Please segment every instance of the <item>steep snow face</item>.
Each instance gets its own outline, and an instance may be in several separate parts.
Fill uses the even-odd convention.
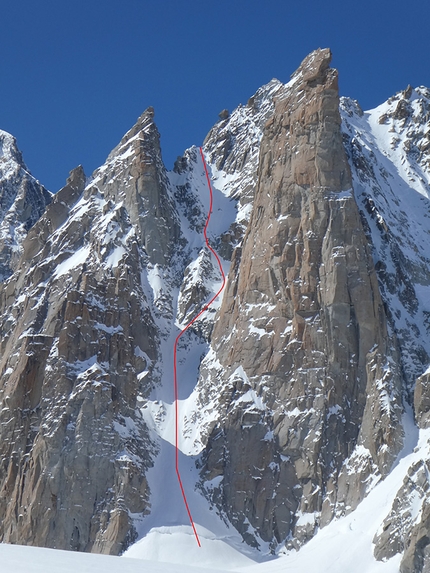
[[[416,379],[426,368],[430,360],[430,258],[428,246],[430,235],[430,91],[425,88],[408,88],[373,110],[363,113],[355,102],[344,98],[341,103],[341,109],[345,142],[351,165],[355,195],[373,247],[373,254],[382,296],[385,302],[390,324],[399,344],[403,371],[410,392]]]
[[[256,182],[259,157],[259,149],[265,123],[273,115],[275,99],[282,96],[286,89],[285,85],[275,79],[258,90],[245,106],[241,105],[226,118],[219,121],[211,130],[205,140],[203,150],[210,174],[213,193],[213,204],[211,221],[208,230],[208,237],[222,259],[224,270],[227,275],[234,248],[240,245],[249,221]],[[169,177],[181,223],[181,230],[187,245],[185,258],[188,262],[179,295],[178,320],[183,323],[185,315],[190,316],[191,304],[195,309],[216,292],[220,284],[220,274],[202,243],[202,232],[209,209],[209,197],[206,179],[198,148],[194,147],[185,151],[183,157],[179,159]],[[211,332],[215,313],[222,301],[222,294],[197,324],[207,339]]]
[[[18,148],[14,137],[6,132],[0,129],[0,281],[5,280],[15,268],[22,253],[22,243],[28,231],[41,216],[46,206],[50,203],[52,196],[29,172],[23,161],[21,153]]]

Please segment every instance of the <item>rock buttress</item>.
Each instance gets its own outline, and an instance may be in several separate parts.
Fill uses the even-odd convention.
[[[255,544],[259,538],[276,546],[290,535],[296,545],[312,536],[317,525],[324,525],[336,514],[354,508],[366,492],[366,479],[371,472],[385,475],[401,445],[399,377],[391,357],[385,316],[372,261],[352,190],[351,175],[341,138],[337,72],[330,68],[330,50],[318,50],[306,58],[279,99],[273,116],[266,125],[260,149],[257,186],[251,219],[242,246],[234,252],[227,287],[212,338],[212,353],[202,362],[200,383],[201,404],[214,399],[219,409],[218,421],[212,424],[202,462],[202,484],[215,504],[226,514],[248,542]]]

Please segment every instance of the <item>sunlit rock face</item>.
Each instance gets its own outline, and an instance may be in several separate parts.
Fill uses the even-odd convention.
[[[2,519],[0,533],[3,541],[78,550],[118,554],[134,540],[136,536],[131,515],[143,517],[149,510],[149,491],[145,476],[156,450],[140,414],[137,400],[149,395],[153,383],[151,373],[157,358],[158,333],[149,303],[150,295],[142,280],[142,271],[153,261],[167,266],[178,230],[168,198],[158,142],[158,134],[149,109],[87,184],[82,168],[76,169],[23,241],[23,252],[16,271],[1,287],[2,316],[1,320],[2,422],[1,456],[2,462],[0,500]]]
[[[335,514],[354,508],[365,493],[364,481],[373,470],[386,474],[402,443],[400,381],[395,365],[396,352],[388,339],[385,313],[368,244],[354,197],[349,163],[343,147],[336,71],[329,68],[330,50],[320,50],[307,57],[275,103],[274,113],[266,124],[260,148],[257,183],[250,222],[241,247],[234,251],[227,289],[211,341],[218,364],[207,372],[221,397],[220,408],[223,414],[212,431],[203,457],[202,480],[222,479],[210,494],[249,541],[255,535],[275,545],[291,534],[297,545],[312,535],[316,525],[327,523]],[[385,386],[392,394],[391,411],[386,411],[381,392]],[[205,370],[200,382],[203,393],[207,374]]]

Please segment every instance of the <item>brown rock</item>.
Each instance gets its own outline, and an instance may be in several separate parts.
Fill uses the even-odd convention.
[[[430,423],[430,373],[428,370],[417,379],[414,392],[414,408],[416,421],[419,427],[423,429],[429,427]]]
[[[249,540],[248,521],[262,539],[277,544],[291,532],[299,545],[311,536],[320,519],[326,520],[334,512],[325,508],[324,500],[339,497],[352,502],[347,490],[328,494],[330,480],[336,483],[346,460],[360,440],[369,450],[369,456],[385,473],[401,444],[400,429],[389,430],[387,424],[397,420],[401,412],[397,372],[387,375],[386,384],[393,386],[397,401],[378,429],[370,416],[358,436],[365,412],[381,402],[375,386],[389,354],[385,317],[373,264],[352,191],[351,174],[342,143],[336,70],[329,69],[330,50],[318,50],[306,58],[292,79],[288,92],[277,101],[274,115],[267,123],[261,145],[257,185],[251,219],[241,249],[235,251],[221,309],[213,332],[212,345],[224,370],[221,383],[219,369],[214,370],[210,381],[224,397],[218,422],[210,435],[204,458],[203,477],[212,475],[215,467],[224,477],[212,495],[245,538]],[[243,417],[236,407],[245,397],[252,420]],[[238,369],[243,369],[247,385],[239,392],[236,381]],[[208,372],[204,371],[201,381],[202,395],[208,399],[204,387]],[[370,466],[356,468],[365,477]],[[264,454],[255,448],[256,442],[268,451]],[[371,407],[367,395],[373,395]],[[272,435],[266,444],[263,437]]]

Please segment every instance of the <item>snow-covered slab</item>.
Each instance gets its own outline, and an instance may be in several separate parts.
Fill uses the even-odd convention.
[[[81,248],[57,266],[53,275],[57,278],[63,275],[67,274],[74,268],[83,264],[87,259],[91,251],[90,246],[86,246]]]
[[[4,573],[94,573],[102,571],[106,573],[208,573],[216,571],[203,567],[163,563],[147,561],[143,562],[139,559],[125,558],[101,555],[56,550],[15,545],[0,544],[0,570]]]
[[[216,569],[218,571],[231,571],[239,567],[256,564],[254,562],[211,532],[200,526],[197,526],[201,544],[201,548],[197,544],[190,526],[177,526],[175,527],[161,527],[152,529],[147,536],[128,550],[125,557],[145,560],[145,567],[148,560],[158,561],[162,560],[169,563],[175,563],[178,571],[188,564],[194,563],[206,568]]]

